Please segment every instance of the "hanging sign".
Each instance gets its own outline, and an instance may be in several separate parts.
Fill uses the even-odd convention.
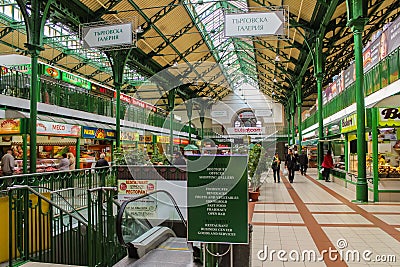
[[[281,9],[281,11],[268,12],[262,13],[255,12],[251,13],[239,13],[225,14],[225,37],[257,36],[278,35],[285,35],[284,28],[284,13]]]
[[[82,134],[82,138],[95,139],[115,139],[116,135],[116,134],[115,130],[103,129],[102,128],[88,127],[84,126],[83,129]]]
[[[116,24],[93,27],[87,26],[82,27],[82,31],[83,47],[87,49],[88,48],[108,47],[115,46],[127,45],[131,45],[133,40],[132,27],[132,23],[124,23],[120,24]]]
[[[1,119],[0,122],[0,134],[16,134],[20,133],[21,128],[20,125],[20,119]]]
[[[400,126],[400,108],[380,108],[379,110],[378,125],[381,126]]]
[[[188,183],[187,192],[188,214],[188,241],[196,241],[210,243],[227,243],[248,244],[248,191],[247,168],[247,156],[219,156],[213,157],[201,156],[188,156]],[[244,216],[238,216],[239,211]]]
[[[65,124],[60,123],[43,121],[38,121],[37,124],[37,134],[43,135],[58,136],[80,137],[81,127],[82,126]]]

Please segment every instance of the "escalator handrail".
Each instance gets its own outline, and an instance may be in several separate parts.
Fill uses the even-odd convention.
[[[122,225],[123,217],[126,206],[130,203],[135,201],[157,193],[165,193],[170,199],[172,201],[175,208],[178,213],[179,216],[185,227],[187,229],[187,225],[185,220],[174,198],[168,191],[164,190],[157,190],[146,194],[135,197],[125,201],[122,203],[117,215],[116,226],[116,232],[118,240],[120,244],[126,247],[128,247],[128,245],[124,240],[122,232]]]
[[[55,194],[57,195],[64,200],[67,205],[71,208],[73,213],[79,214],[80,217],[87,222],[89,221],[84,217],[84,216],[80,214],[80,212],[75,209],[61,194],[57,191],[53,191],[49,188],[44,186],[29,186],[32,188],[39,188],[49,190],[50,194]],[[75,188],[69,188],[72,189],[77,189]]]
[[[39,193],[29,186],[25,185],[14,185],[16,186],[9,187],[8,186],[7,191],[11,190],[20,189],[28,189],[28,190],[39,198],[43,199],[46,202],[59,209],[65,213],[66,214],[72,217],[85,226],[88,227],[88,223],[83,220],[77,216],[61,207],[54,202],[45,197],[41,194]]]

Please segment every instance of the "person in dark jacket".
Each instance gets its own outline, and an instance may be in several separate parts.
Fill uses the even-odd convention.
[[[107,160],[105,160],[105,154],[103,153],[101,154],[100,155],[100,159],[96,162],[95,167],[105,167],[109,166],[109,162],[108,164]]]
[[[297,158],[293,153],[292,149],[289,149],[288,154],[286,157],[285,166],[285,167],[288,171],[288,178],[291,184],[294,180],[294,174],[297,162]]]
[[[301,174],[302,175],[306,175],[306,173],[308,166],[309,161],[308,160],[307,154],[304,152],[302,152],[299,157],[300,170]]]
[[[274,157],[273,159],[272,166],[271,166],[273,170],[274,181],[276,184],[276,182],[280,183],[280,165],[281,163],[278,152],[276,152]]]

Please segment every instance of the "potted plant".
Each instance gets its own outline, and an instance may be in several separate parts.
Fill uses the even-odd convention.
[[[249,189],[249,198],[253,201],[257,201],[259,196],[259,188],[261,185],[261,175],[262,169],[258,167],[260,160],[261,155],[262,153],[262,149],[261,145],[257,144],[253,146],[252,147],[249,152],[248,165],[248,175],[250,184]]]

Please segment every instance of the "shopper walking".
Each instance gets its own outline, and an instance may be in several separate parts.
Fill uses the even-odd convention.
[[[301,174],[302,175],[306,175],[306,173],[308,166],[309,161],[308,160],[307,154],[304,152],[302,152],[299,157],[300,170]]]
[[[276,182],[280,183],[280,165],[281,163],[278,152],[276,152],[273,158],[272,167],[271,165],[273,172],[274,180],[275,184]]]
[[[293,183],[294,179],[294,174],[297,163],[297,159],[293,153],[292,149],[289,149],[288,151],[288,155],[287,155],[285,163],[285,167],[288,171],[288,178],[290,183]]]
[[[174,165],[185,165],[187,164],[185,159],[180,151],[176,151],[174,154],[173,166]]]
[[[328,149],[326,156],[325,154],[324,159],[322,165],[321,165],[324,169],[322,173],[323,177],[325,178],[325,182],[330,182],[329,176],[330,174],[330,170],[334,167],[333,163],[333,159],[331,155],[331,151],[329,150]]]

